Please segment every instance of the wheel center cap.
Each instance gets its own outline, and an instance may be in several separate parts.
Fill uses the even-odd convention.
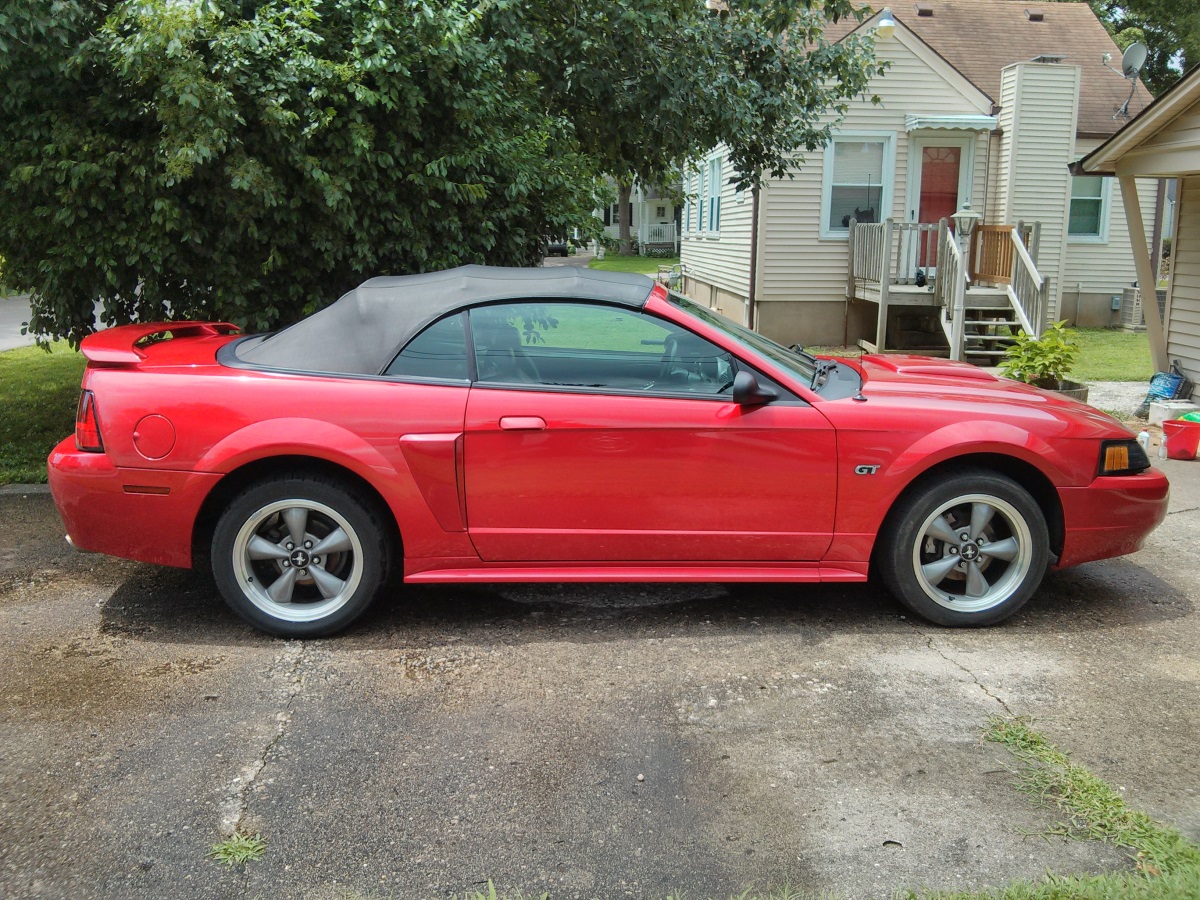
[[[290,556],[290,561],[293,566],[297,568],[304,568],[308,566],[309,562],[309,553],[302,549],[295,549]]]
[[[974,561],[979,557],[980,551],[978,546],[972,542],[965,542],[960,549],[960,558],[968,562]]]

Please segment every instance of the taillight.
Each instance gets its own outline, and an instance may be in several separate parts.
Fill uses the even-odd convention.
[[[104,452],[98,422],[95,399],[92,391],[85,390],[81,392],[77,411],[75,437],[77,449],[81,451],[94,452]]]

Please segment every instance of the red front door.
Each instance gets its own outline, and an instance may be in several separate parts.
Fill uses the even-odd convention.
[[[949,219],[958,209],[960,174],[962,159],[962,148],[958,146],[924,146],[921,152],[921,169],[917,221],[924,224],[936,224],[943,218]],[[923,268],[936,267],[936,241],[923,241],[919,253],[918,265]]]

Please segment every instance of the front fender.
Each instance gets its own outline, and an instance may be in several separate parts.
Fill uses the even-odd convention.
[[[897,432],[840,432],[839,491],[835,546],[840,546],[842,557],[859,560],[868,558],[884,520],[902,492],[918,478],[938,466],[957,459],[983,454],[1007,457],[1034,467],[1056,486],[1073,483],[1061,455],[1050,443],[1026,430],[1008,423],[967,421],[951,424],[920,435],[904,449],[896,452]]]
[[[1069,482],[1070,476],[1057,450],[1043,438],[1010,423],[983,421],[952,423],[924,435],[897,456],[881,472],[886,478],[902,480],[905,486],[925,471],[948,460],[972,454],[999,454],[1022,460],[1038,469],[1057,485]]]

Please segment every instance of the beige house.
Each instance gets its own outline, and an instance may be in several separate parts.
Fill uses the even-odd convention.
[[[1116,322],[1113,300],[1137,278],[1121,198],[1104,178],[1070,174],[1067,167],[1119,130],[1132,84],[1101,62],[1106,52],[1119,62],[1120,52],[1086,3],[1025,4],[1014,0],[920,0],[914,5],[880,12],[868,20],[832,26],[836,40],[853,30],[875,30],[876,55],[891,65],[870,87],[882,102],[855,101],[823,153],[811,154],[795,178],[771,182],[758,196],[735,191],[720,147],[684,180],[690,198],[683,211],[681,251],[686,294],[785,343],[840,344],[860,341],[869,348],[946,351],[956,327],[968,354],[981,361],[998,354],[1008,323],[1035,328],[1062,317],[1085,327]],[[964,258],[951,230],[938,225],[968,203],[982,218]],[[1135,115],[1151,98],[1138,84],[1127,108]],[[1155,191],[1140,194],[1144,219],[1154,218]]]
[[[1141,284],[1154,284],[1144,218],[1137,213],[1144,199],[1144,176],[1179,179],[1172,237],[1172,264],[1164,319],[1160,321],[1156,304],[1146,304],[1145,314],[1156,370],[1165,371],[1169,361],[1178,359],[1191,382],[1200,383],[1200,68],[1194,68],[1175,85],[1107,141],[1084,157],[1074,169],[1084,175],[1114,176],[1126,201],[1126,208],[1134,213],[1129,216],[1128,230]]]

